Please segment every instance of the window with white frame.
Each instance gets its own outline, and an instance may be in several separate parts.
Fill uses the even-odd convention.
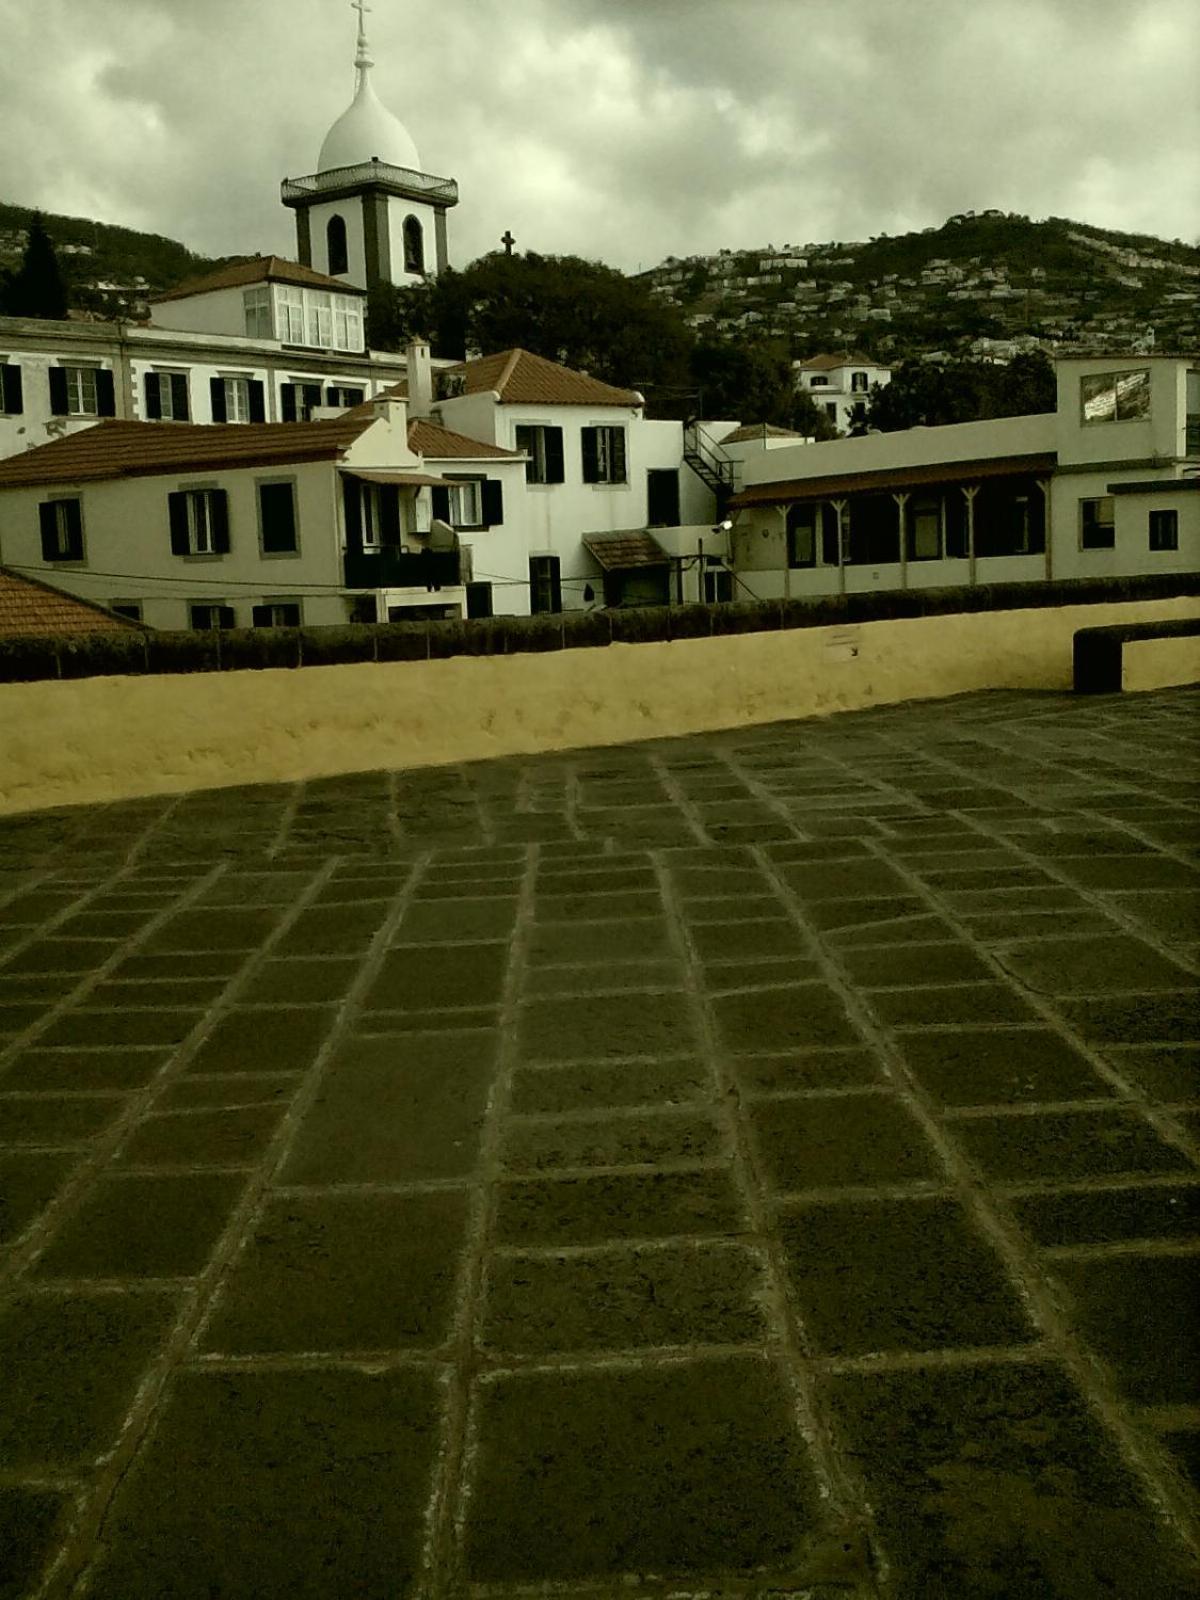
[[[865,372],[854,372],[851,376],[851,388],[852,392],[867,392],[869,386],[868,379],[868,374]]]
[[[334,296],[333,301],[333,347],[340,350],[357,351],[363,349],[363,323],[361,306],[356,300],[345,297]]]
[[[250,381],[245,378],[226,378],[221,380],[224,399],[225,421],[231,423],[247,423],[251,422],[250,405]]]
[[[627,483],[626,450],[626,435],[624,426],[600,425],[581,428],[581,437],[583,464],[583,479],[585,483],[614,485]]]
[[[823,375],[813,375],[810,379],[810,387],[814,388],[819,387],[826,387],[830,384],[828,377]]]
[[[61,369],[65,377],[68,413],[72,415],[97,415],[98,409],[97,368],[84,366],[68,366]]]
[[[908,559],[916,561],[940,559],[942,554],[942,501],[940,495],[919,496],[915,494],[907,503],[908,537]]]
[[[209,556],[226,554],[230,549],[226,492],[219,489],[191,489],[168,494],[168,505],[171,549],[173,554],[187,556]]]
[[[186,422],[190,419],[188,375],[184,372],[149,371],[145,376],[146,417],[150,420]]]
[[[243,301],[245,332],[247,337],[271,339],[272,335],[271,298],[269,289],[263,286],[246,290],[243,294]]]
[[[333,324],[332,301],[330,293],[309,293],[307,297],[308,329],[308,341],[311,347],[330,348],[333,342]]]
[[[288,286],[277,286],[275,292],[275,303],[278,337],[281,342],[291,344],[304,344],[306,336],[304,294],[300,288]]]
[[[450,481],[448,485],[448,501],[449,515],[447,519],[455,528],[479,528],[482,524],[482,482],[478,479],[464,479],[457,481]]]
[[[518,424],[515,429],[516,448],[527,453],[529,458],[525,467],[526,482],[536,484],[562,483],[565,477],[564,466],[563,431],[562,427],[536,424]]]
[[[256,628],[270,628],[297,627],[301,625],[302,605],[299,600],[289,599],[270,599],[252,607],[252,626]]]
[[[1143,419],[1150,417],[1150,369],[1139,369],[1125,372],[1085,375],[1080,380],[1081,422],[1086,425]]]
[[[234,608],[226,604],[207,600],[189,604],[189,625],[193,630],[208,631],[230,629],[236,627],[236,617]]]

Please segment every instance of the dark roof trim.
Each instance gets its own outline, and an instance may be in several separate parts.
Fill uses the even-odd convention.
[[[731,509],[787,504],[804,500],[837,498],[852,493],[889,491],[943,483],[968,483],[987,478],[1051,474],[1055,469],[1057,456],[1051,452],[1025,455],[933,464],[750,485],[730,501]]]
[[[1184,478],[1165,478],[1128,482],[1110,483],[1107,487],[1108,494],[1125,495],[1192,493],[1200,493],[1200,476]]]

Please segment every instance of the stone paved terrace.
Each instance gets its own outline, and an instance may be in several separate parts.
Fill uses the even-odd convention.
[[[695,738],[411,773],[382,773],[3,819],[0,850],[10,874],[0,912],[0,1595],[139,1600],[543,1595],[1046,1600],[1193,1596],[1200,1427],[1197,1008],[1200,701],[1175,693],[1095,700],[1002,693]]]

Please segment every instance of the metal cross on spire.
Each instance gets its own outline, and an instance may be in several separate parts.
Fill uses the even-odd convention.
[[[358,30],[357,39],[356,66],[360,71],[373,65],[365,32],[365,14],[373,9],[365,0],[350,0],[350,7],[358,12]]]

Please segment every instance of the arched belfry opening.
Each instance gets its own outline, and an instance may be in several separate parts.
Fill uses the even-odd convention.
[[[403,225],[404,268],[406,272],[423,274],[425,270],[424,235],[421,223],[416,216],[408,215]]]
[[[329,219],[326,230],[327,250],[327,271],[331,276],[345,275],[348,271],[348,251],[346,222],[340,214],[336,214]]]

